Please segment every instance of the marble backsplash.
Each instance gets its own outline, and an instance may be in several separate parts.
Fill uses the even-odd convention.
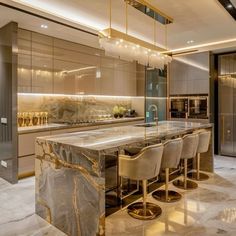
[[[132,102],[131,98],[125,97],[108,97],[86,96],[54,96],[36,95],[38,96],[30,95],[18,95],[18,112],[38,112],[43,111],[48,113],[49,122],[65,122],[92,121],[109,118],[113,117],[113,110],[114,106],[121,106],[129,110],[132,106]]]

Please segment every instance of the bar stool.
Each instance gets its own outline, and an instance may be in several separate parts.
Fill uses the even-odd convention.
[[[158,190],[154,192],[153,192],[152,196],[157,200],[163,202],[172,203],[170,202],[175,202],[181,199],[182,196],[178,192],[171,190],[168,189],[169,179],[169,168],[177,168],[179,164],[183,145],[183,141],[181,137],[176,139],[170,140],[164,143],[164,148],[162,160],[161,165],[161,169],[165,169],[165,190]]]
[[[192,134],[188,134],[183,137],[183,147],[181,155],[181,159],[185,160],[184,161],[184,177],[183,181],[181,180],[177,180],[173,182],[173,185],[179,188],[187,190],[196,189],[198,186],[198,184],[192,181],[188,180],[187,179],[187,163],[188,159],[191,159],[195,157],[196,155],[198,145],[198,141],[199,139],[198,134],[194,133]]]
[[[188,178],[199,181],[201,181],[209,179],[209,177],[207,174],[201,173],[200,172],[200,163],[201,153],[205,153],[208,151],[210,142],[211,135],[211,131],[202,131],[198,133],[199,139],[198,147],[197,150],[196,167],[196,171],[188,174]]]
[[[163,144],[156,144],[143,148],[140,153],[135,156],[131,157],[124,155],[119,155],[119,174],[120,176],[129,178],[134,180],[138,180],[138,181],[142,180],[143,194],[143,202],[139,202],[129,205],[127,209],[128,210],[128,214],[134,218],[142,220],[148,220],[153,219],[158,217],[162,212],[161,208],[157,205],[146,201],[147,197],[147,180],[158,176],[160,169],[161,162],[163,151]]]

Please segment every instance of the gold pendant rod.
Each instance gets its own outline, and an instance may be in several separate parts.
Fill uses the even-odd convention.
[[[167,24],[165,24],[165,46],[166,50],[168,50],[168,46],[167,35]],[[164,20],[167,21],[167,19]]]
[[[154,13],[154,45],[156,46],[157,39],[156,34],[156,24],[155,15],[155,11]]]
[[[125,6],[126,10],[125,8],[126,12],[126,34],[128,34],[128,4],[126,0],[126,8]]]
[[[113,0],[109,0],[109,23],[110,27],[108,28],[112,28],[111,23],[112,25],[112,2],[111,1]]]

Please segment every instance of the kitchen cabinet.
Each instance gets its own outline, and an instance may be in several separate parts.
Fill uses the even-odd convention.
[[[72,128],[69,127],[56,130],[42,131],[41,132],[29,133],[19,134],[18,137],[18,174],[20,178],[29,175],[33,175],[34,173],[35,168],[34,164],[35,158],[35,141],[37,137],[40,137],[52,135],[58,135],[68,133],[85,131],[111,127],[117,126],[132,125],[145,122],[141,119],[139,120],[126,120],[126,122],[122,122],[113,124],[108,124],[93,126],[78,127]]]
[[[32,68],[34,68],[32,71],[32,92],[35,93],[45,93],[52,94],[53,92],[53,71],[52,67],[53,61],[52,63],[52,58],[44,57],[33,56],[32,59]]]
[[[34,155],[35,151],[35,141],[36,137],[39,137],[46,136],[50,135],[50,131],[45,131],[47,132],[39,132],[35,133],[21,134],[18,136],[18,156],[21,157],[25,156]]]
[[[169,72],[170,72],[169,76],[170,80],[170,95],[176,95],[207,94],[209,93],[209,52],[200,53],[177,57],[170,62]]]
[[[32,90],[32,81],[31,64],[31,56],[29,55],[23,54],[19,54],[18,57],[18,92],[29,92],[29,94]]]
[[[45,131],[47,132],[40,132],[34,133],[22,134],[18,135],[18,177],[21,178],[32,175],[34,174],[35,166],[35,141],[37,137],[47,136],[51,134],[50,131]]]
[[[139,96],[143,96],[144,98],[145,94],[145,75],[146,71],[145,66],[138,64],[136,66],[136,95]]]
[[[31,61],[32,60],[31,53],[31,33],[28,31],[19,29],[18,32],[18,92],[31,92],[32,88],[32,84]]]
[[[32,156],[20,157],[18,159],[18,178],[21,178],[19,179],[29,176],[34,175],[35,165],[35,155],[30,155]]]
[[[132,62],[133,63],[129,62],[118,60],[115,61],[114,72],[113,92],[114,95],[121,96],[136,96],[137,94],[137,89],[136,70],[136,63]]]
[[[140,77],[141,75],[145,77],[145,73],[139,71],[138,75],[136,62],[130,62],[105,56],[103,50],[92,48],[82,45],[62,40],[25,30],[19,30],[18,40],[19,44],[18,67],[18,91],[28,93],[69,94],[74,95],[78,94],[93,95],[105,95],[128,96],[144,96],[144,87],[145,81]],[[137,86],[137,76],[139,76],[139,90]]]

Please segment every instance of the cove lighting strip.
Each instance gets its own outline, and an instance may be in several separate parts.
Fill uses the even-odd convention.
[[[18,93],[18,96],[27,96],[44,97],[66,97],[71,98],[69,97],[80,98],[90,98],[94,97],[99,98],[103,98],[120,99],[144,99],[144,98],[152,100],[165,100],[168,98],[166,97],[153,97],[135,96],[120,96],[102,95],[86,95],[80,94],[76,95],[62,94],[52,94],[34,93]]]
[[[232,43],[236,42],[236,38],[232,38],[232,39],[223,40],[221,41],[217,41],[209,43],[201,44],[187,47],[179,48],[163,52],[166,53],[168,54],[169,53],[182,52],[180,51],[195,49],[207,47],[214,46],[222,44]]]

